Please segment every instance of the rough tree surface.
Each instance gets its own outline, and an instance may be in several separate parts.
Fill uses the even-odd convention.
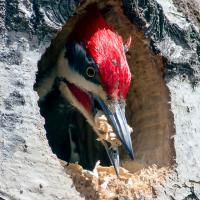
[[[56,1],[40,0],[18,0],[14,1],[2,0],[0,4],[0,116],[0,199],[82,199],[73,185],[73,181],[66,173],[56,156],[52,153],[45,135],[44,120],[41,116],[37,102],[39,97],[33,90],[37,69],[37,64],[45,50],[50,44],[52,39],[65,22],[74,12],[78,4],[75,0]],[[162,56],[164,63],[164,79],[170,95],[170,102],[175,132],[174,137],[175,163],[172,168],[172,172],[164,184],[152,185],[153,197],[162,200],[166,199],[185,200],[200,199],[200,134],[200,83],[200,64],[199,11],[200,3],[196,0],[191,1],[181,0],[148,0],[144,1],[128,0],[122,0],[124,12],[130,21],[142,31],[149,40],[154,54]],[[152,198],[143,196],[147,200]]]
[[[176,157],[176,166],[174,170],[174,173],[170,178],[167,184],[158,187],[156,192],[159,199],[200,199],[200,172],[199,168],[200,164],[199,160],[200,148],[199,140],[200,122],[199,124],[200,114],[199,110],[200,108],[200,86],[199,82],[200,76],[200,58],[199,15],[199,1],[178,1],[180,0],[168,1],[153,0],[145,1],[128,1],[124,0],[125,13],[132,22],[140,26],[144,31],[146,36],[151,40],[154,53],[160,54],[163,56],[165,63],[165,80],[170,93],[170,99],[171,108],[174,118],[174,126],[175,130],[174,141],[174,145]],[[178,12],[178,10],[183,12]]]
[[[40,58],[42,53],[49,44],[53,35],[61,25],[53,21],[58,19],[54,15],[51,20],[47,15],[52,13],[54,8],[49,5],[51,1],[5,1],[0,1],[0,45],[0,137],[0,199],[22,199],[26,200],[31,199],[39,200],[44,199],[81,199],[80,196],[73,186],[72,180],[64,172],[64,171],[55,155],[53,155],[46,139],[44,128],[44,120],[40,115],[39,108],[37,104],[38,96],[33,90],[33,85],[35,81],[35,74],[37,70],[37,63]],[[71,10],[65,4],[65,10]],[[71,12],[67,13],[67,17]]]

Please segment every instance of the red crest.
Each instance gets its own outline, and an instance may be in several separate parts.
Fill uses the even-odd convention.
[[[100,78],[104,88],[108,95],[114,98],[126,98],[127,93],[129,88],[131,79],[131,75],[129,67],[126,59],[122,37],[112,30],[112,29],[106,22],[100,13],[97,9],[94,8],[89,10],[88,14],[82,19],[78,25],[73,37],[74,38],[84,43],[86,48],[88,52],[92,57],[98,66]]]

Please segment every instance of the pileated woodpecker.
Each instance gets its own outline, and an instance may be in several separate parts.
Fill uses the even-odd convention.
[[[125,103],[126,97],[131,81],[131,75],[125,54],[130,45],[130,40],[125,46],[123,43],[122,37],[117,34],[107,23],[98,9],[94,9],[87,13],[77,24],[74,29],[72,34],[68,38],[66,44],[59,57],[57,66],[54,71],[54,75],[48,83],[52,84],[55,78],[60,78],[59,89],[64,98],[68,101],[82,113],[99,137],[102,135],[101,131],[96,127],[95,120],[96,114],[100,111],[106,116],[108,124],[112,127],[112,131],[115,133],[117,138],[124,147],[127,152],[132,159],[134,158],[130,133],[130,128],[127,123],[125,115]],[[112,145],[107,139],[100,139],[105,148],[112,164],[114,167],[117,175],[119,175],[119,154],[117,145]],[[48,92],[44,92],[42,96]]]

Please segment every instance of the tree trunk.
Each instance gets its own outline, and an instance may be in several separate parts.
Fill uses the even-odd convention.
[[[1,39],[0,56],[0,165],[0,199],[82,199],[82,195],[89,199],[172,199],[179,200],[200,199],[200,134],[200,83],[200,39],[199,35],[200,5],[199,1],[176,0],[172,1],[150,0],[145,1],[127,0],[120,1],[89,0],[80,5],[78,0],[47,1],[37,0],[16,0],[12,2],[4,0],[0,2],[0,35]],[[52,116],[45,111],[43,104],[38,105],[39,98],[33,87],[37,89],[44,72],[52,69],[56,63],[60,51],[65,42],[67,32],[73,28],[74,24],[87,10],[87,3],[97,2],[99,8],[108,22],[125,40],[131,35],[133,39],[133,44],[127,56],[133,77],[132,85],[127,100],[127,114],[128,120],[134,130],[132,138],[136,154],[136,160],[131,162],[121,150],[122,166],[130,171],[130,173],[122,169],[122,179],[117,179],[110,168],[96,167],[93,173],[82,170],[78,165],[64,166],[59,160],[60,156],[54,150],[48,137],[48,124],[52,122]],[[107,165],[107,161],[101,153],[101,147],[94,143],[95,139],[83,118],[75,114],[71,120],[79,119],[81,123],[74,125],[86,131],[81,137],[81,142],[88,138],[87,143],[80,147],[86,151],[88,157],[83,157],[83,166],[90,162],[89,168],[93,168],[99,156]],[[44,128],[44,117],[47,123]],[[47,106],[47,110],[52,109]]]
[[[1,39],[0,56],[0,135],[0,199],[69,199],[81,199],[80,196],[73,186],[73,182],[65,172],[59,161],[51,151],[45,135],[44,124],[44,120],[40,115],[39,108],[37,103],[38,99],[37,93],[33,91],[33,87],[35,80],[35,75],[37,71],[37,63],[40,58],[42,53],[49,44],[52,37],[60,26],[57,22],[52,21],[47,18],[45,19],[46,14],[50,14],[53,8],[49,6],[49,2],[23,1],[20,0],[12,1],[0,1],[0,34]],[[52,20],[56,19],[54,15]]]

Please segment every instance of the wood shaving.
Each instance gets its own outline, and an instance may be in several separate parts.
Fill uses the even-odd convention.
[[[111,126],[108,122],[107,118],[103,112],[102,111],[98,111],[96,114],[94,120],[95,118],[95,128],[99,131],[100,135],[99,133],[97,140],[100,141],[105,140],[110,143],[113,148],[120,146],[121,144],[120,140],[118,139]]]
[[[132,174],[127,170],[121,167],[120,168],[120,179],[115,175],[115,171],[113,167],[101,167],[98,162],[93,171],[84,170],[80,165],[76,164],[72,164],[66,165],[63,163],[65,169],[67,174],[68,174],[72,177],[74,184],[76,188],[86,199],[91,200],[105,200],[130,199],[130,200],[147,198],[151,199],[155,197],[154,187],[159,184],[163,184],[168,176],[170,171],[167,167],[159,168],[155,165],[145,169],[140,170],[136,173]]]

